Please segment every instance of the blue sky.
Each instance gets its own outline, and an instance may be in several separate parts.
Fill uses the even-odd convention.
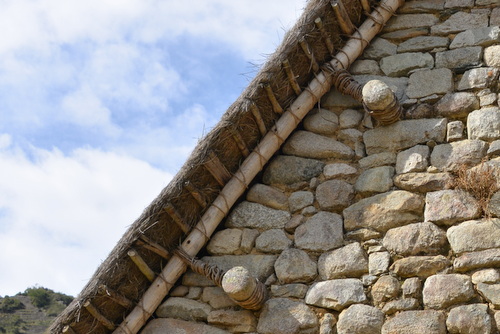
[[[305,4],[305,0],[196,0],[188,2],[175,0],[5,0],[0,2],[0,84],[0,296],[12,295],[36,284],[73,295],[78,293],[129,226],[177,172],[199,139],[213,127],[227,107],[238,97],[268,55],[274,51],[287,29],[291,28],[300,15]]]

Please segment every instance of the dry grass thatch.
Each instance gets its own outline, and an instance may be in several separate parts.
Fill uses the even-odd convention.
[[[336,52],[348,38],[341,33],[329,0],[311,0],[297,23],[286,35],[281,45],[269,59],[235,103],[230,106],[218,124],[197,146],[181,170],[170,183],[144,211],[128,230],[108,257],[101,265],[81,293],[56,320],[48,331],[60,334],[68,324],[74,333],[110,333],[113,326],[118,326],[139,300],[150,284],[149,280],[145,277],[127,254],[132,247],[155,273],[159,273],[168,260],[168,255],[151,246],[158,245],[169,252],[178,246],[188,230],[196,224],[222,188],[228,177],[238,170],[240,164],[280,116],[279,109],[269,96],[269,87],[280,107],[285,111],[296,98],[296,92],[283,67],[283,62],[287,60],[299,87],[306,87],[314,76],[315,62],[320,66],[332,58],[332,54],[315,22],[317,18],[321,20]],[[357,27],[361,21],[362,6],[358,0],[344,0],[344,5],[351,20]],[[90,313],[89,303],[111,322],[106,326]],[[305,41],[313,57],[308,57],[304,51],[301,41]]]

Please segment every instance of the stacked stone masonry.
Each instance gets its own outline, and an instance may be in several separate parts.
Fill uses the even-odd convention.
[[[350,69],[360,83],[379,78],[388,84],[405,107],[405,119],[387,127],[376,126],[358,102],[333,90],[322,99],[319,109],[312,110],[265,169],[261,178],[249,190],[208,244],[202,259],[227,270],[235,266],[244,266],[268,287],[270,298],[260,311],[249,311],[237,306],[222,290],[207,279],[188,271],[156,312],[156,318],[143,330],[142,334],[169,333],[356,334],[379,333],[389,334],[500,333],[500,192],[496,191],[485,207],[475,195],[457,187],[457,175],[465,168],[473,172],[487,171],[500,184],[500,9],[498,0],[414,0],[406,3]]]

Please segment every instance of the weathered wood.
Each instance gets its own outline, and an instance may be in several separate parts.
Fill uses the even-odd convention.
[[[135,242],[139,245],[155,253],[165,259],[169,259],[170,255],[168,251],[160,245],[159,244],[154,242],[148,238],[144,235],[143,235]]]
[[[185,234],[189,232],[191,228],[190,227],[189,225],[184,222],[181,216],[177,211],[174,206],[170,203],[167,203],[164,207],[164,209],[169,215],[175,223]]]
[[[204,165],[205,167],[208,171],[215,179],[221,186],[224,186],[226,183],[231,177],[231,175],[224,165],[222,163],[218,157],[212,151],[211,153],[210,151],[208,160],[206,161]]]
[[[292,88],[297,96],[300,95],[302,91],[296,79],[296,77],[291,68],[288,59],[287,59],[282,62],[283,69],[284,69],[287,76],[289,82]]]
[[[305,39],[306,38],[302,38],[299,40],[299,44],[301,48],[309,60],[310,60],[312,69],[315,73],[319,71],[319,65],[316,60],[311,50],[309,45]]]
[[[250,104],[250,109],[258,127],[260,132],[262,136],[265,136],[267,132],[267,129],[261,115],[259,110],[257,106],[253,103]]]
[[[245,158],[250,154],[250,152],[247,146],[244,141],[244,140],[240,133],[237,129],[231,128],[230,131],[232,136],[240,151]]]
[[[202,194],[191,182],[187,181],[184,185],[191,195],[198,203],[202,208],[206,208],[208,204],[207,203]]]
[[[88,312],[100,323],[105,327],[110,330],[115,330],[116,326],[113,322],[108,319],[103,315],[100,312],[91,302],[90,300],[86,300],[83,305]]]
[[[147,264],[144,260],[138,253],[135,249],[130,249],[127,253],[128,255],[144,276],[151,282],[153,282],[156,276],[154,272]]]
[[[279,114],[281,114],[283,113],[283,109],[277,100],[273,91],[269,83],[266,83],[262,85],[265,90],[269,100],[271,104],[274,111],[275,112]]]
[[[322,22],[321,17],[320,19],[319,17],[315,19],[315,24],[317,28],[320,32],[322,36],[323,41],[324,41],[326,46],[329,51],[330,55],[333,55],[334,53],[334,46],[332,41]]]
[[[348,14],[341,0],[332,0],[331,5],[335,13],[336,18],[339,25],[341,29],[344,33],[345,34],[349,36],[353,34],[355,30],[355,26],[354,25],[350,19]]]
[[[369,0],[360,0],[363,10],[365,13],[369,13],[371,8],[370,5]]]
[[[101,294],[106,296],[118,304],[128,309],[133,308],[134,304],[131,300],[121,294],[110,288],[105,285],[100,285],[98,288],[98,292]]]
[[[242,164],[240,168],[222,190],[211,206],[207,209],[199,222],[184,241],[181,246],[189,255],[194,256],[199,252],[214,232],[219,224],[248,186],[242,180],[252,181],[257,174],[262,170],[263,166],[275,153],[282,143],[282,139],[287,138],[317,102],[331,87],[331,81],[325,73],[319,72],[304,91],[297,98],[275,124],[274,131],[270,131]],[[138,332],[156,309],[180,276],[185,272],[187,265],[177,256],[173,255],[158,277],[143,295],[141,301],[119,326],[113,334],[134,334]],[[355,59],[360,56],[366,46],[365,41],[370,41],[379,32],[395,10],[402,4],[405,0],[382,0],[381,4],[359,28],[357,37],[349,39],[342,49],[330,63],[333,68],[348,68]],[[391,8],[390,12],[385,8]]]
[[[63,334],[78,334],[68,325],[64,326],[64,327],[62,331]]]

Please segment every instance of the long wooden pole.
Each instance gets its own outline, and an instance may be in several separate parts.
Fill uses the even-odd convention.
[[[219,195],[184,241],[182,247],[189,255],[194,256],[198,253],[237,200],[244,192],[249,184],[279,148],[285,139],[289,136],[299,123],[325,93],[329,91],[332,84],[329,76],[320,72],[284,113],[276,123],[274,128],[264,137],[255,149],[242,164],[240,168],[226,184]],[[180,276],[186,271],[186,264],[177,256],[173,256],[156,279],[144,294],[140,302],[112,334],[136,334],[148,320]],[[366,46],[380,30],[404,0],[383,0],[380,6],[371,13],[371,17],[364,22],[329,64],[335,69],[348,68],[356,58],[360,56]]]

